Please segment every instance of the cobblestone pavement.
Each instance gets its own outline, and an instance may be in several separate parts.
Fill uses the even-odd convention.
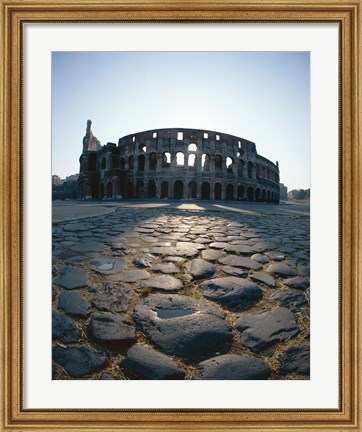
[[[147,208],[117,208],[110,214],[53,223],[53,316],[52,320],[53,342],[53,379],[249,379],[309,379],[309,217],[296,215],[244,213],[221,211]]]

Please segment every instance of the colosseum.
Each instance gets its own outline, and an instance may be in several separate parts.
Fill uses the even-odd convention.
[[[172,128],[149,130],[128,135],[119,139],[118,144],[108,143],[102,146],[97,138],[93,136],[91,129],[92,122],[88,119],[85,138],[83,140],[83,151],[80,157],[79,194],[80,199],[192,199],[215,200],[237,200],[279,203],[279,166],[257,153],[255,144],[245,139],[220,132],[199,129]]]

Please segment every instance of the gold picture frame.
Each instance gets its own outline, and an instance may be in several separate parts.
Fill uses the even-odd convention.
[[[117,430],[136,431],[156,430],[173,431],[179,430],[198,431],[212,430],[255,431],[304,431],[308,430],[333,431],[362,431],[361,390],[362,353],[361,346],[361,276],[362,268],[361,231],[359,223],[362,219],[361,158],[361,137],[360,130],[362,110],[361,85],[361,27],[361,0],[288,0],[281,2],[273,0],[238,1],[228,0],[190,1],[184,2],[155,0],[151,1],[109,0],[49,0],[45,3],[38,0],[0,0],[1,8],[1,138],[1,203],[2,215],[0,226],[1,253],[0,258],[1,292],[0,333],[1,350],[0,367],[1,408],[0,413],[0,429],[6,431],[113,431]],[[80,22],[118,22],[235,22],[338,23],[340,34],[339,144],[340,148],[339,175],[339,247],[340,265],[339,272],[340,294],[340,401],[338,409],[295,410],[281,409],[219,409],[118,410],[114,409],[29,409],[23,408],[23,308],[23,229],[24,186],[23,181],[23,87],[22,40],[24,23]]]

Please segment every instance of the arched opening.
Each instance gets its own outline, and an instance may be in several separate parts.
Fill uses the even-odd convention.
[[[164,168],[168,168],[170,167],[171,159],[171,154],[168,152],[164,152],[162,155],[162,167]]]
[[[210,170],[210,156],[207,154],[203,154],[202,157],[202,171],[205,172],[209,172]]]
[[[102,200],[104,197],[104,185],[102,182],[100,185],[100,196]]]
[[[222,187],[221,183],[215,183],[214,190],[214,199],[217,200],[221,200],[222,192]]]
[[[210,184],[207,182],[203,182],[205,183],[202,183],[201,195],[201,199],[205,200],[209,200],[210,198]]]
[[[177,199],[182,199],[183,197],[183,182],[178,180],[174,184],[174,198]]]
[[[163,181],[161,184],[161,198],[168,198],[168,183],[167,181]]]
[[[104,156],[101,161],[101,169],[105,169],[106,167],[106,159]]]
[[[260,165],[258,164],[256,164],[256,176],[259,177],[260,177]]]
[[[184,166],[184,154],[181,152],[177,152],[176,155],[176,162],[177,166]]]
[[[233,194],[234,192],[234,188],[232,184],[228,184],[226,188],[226,200],[233,200],[234,198]]]
[[[99,174],[93,174],[91,177],[90,185],[91,187],[91,194],[93,199],[98,199],[99,197]]]
[[[254,199],[254,194],[253,187],[251,186],[249,186],[247,190],[247,197],[248,201],[253,201]]]
[[[244,187],[241,185],[239,185],[237,190],[237,194],[238,200],[243,200],[244,196]]]
[[[252,178],[253,164],[253,163],[249,161],[248,164],[248,178],[252,179],[250,178]]]
[[[188,164],[189,168],[196,168],[196,155],[194,154],[190,154],[188,157]]]
[[[191,199],[195,199],[196,197],[196,195],[197,185],[195,181],[190,181],[188,185],[188,198]]]
[[[134,198],[133,182],[129,181],[127,184],[127,198],[131,199]]]
[[[144,198],[144,184],[143,180],[139,179],[136,184],[136,198],[140,198],[140,199]]]
[[[145,156],[143,155],[139,155],[138,158],[138,171],[140,172],[144,171],[145,167]]]
[[[146,145],[144,144],[139,144],[139,151],[144,153],[145,151],[146,153]]]
[[[107,198],[112,198],[113,196],[113,186],[112,182],[108,182],[107,187]]]
[[[275,193],[276,192],[272,191],[271,196],[271,201],[274,202],[275,198]]]
[[[148,198],[155,198],[156,196],[156,185],[154,180],[149,180],[148,185]]]
[[[152,170],[156,170],[157,168],[157,154],[154,152],[150,154],[149,159],[149,169]]]
[[[233,159],[231,157],[227,157],[226,160],[226,170],[228,174],[232,174],[233,171],[232,167],[233,163]]]
[[[260,188],[257,188],[255,191],[255,199],[256,201],[260,201],[260,195],[261,197],[260,192]]]
[[[126,174],[125,172],[121,172],[120,177],[120,184],[119,186],[122,197],[125,197],[126,195]]]
[[[216,155],[215,158],[215,170],[222,170],[222,156],[220,155]]]
[[[237,170],[238,172],[238,176],[242,177],[243,173],[244,164],[243,160],[239,160],[238,162],[238,166]]]
[[[120,167],[121,169],[125,169],[125,160],[126,159],[122,158],[120,160]]]
[[[134,169],[134,156],[130,156],[128,161],[129,165],[129,169],[132,170]]]
[[[115,169],[119,169],[120,161],[118,156],[117,155],[113,155],[112,158],[112,168]]]
[[[189,151],[195,151],[196,153],[197,149],[197,145],[195,143],[191,143],[190,145],[189,143],[188,150]]]
[[[271,200],[271,194],[269,190],[267,192],[267,202],[270,202]]]
[[[96,171],[97,161],[97,156],[96,154],[92,154],[89,156],[88,165],[88,171]]]
[[[266,191],[264,188],[262,191],[261,201],[265,202],[266,200]]]

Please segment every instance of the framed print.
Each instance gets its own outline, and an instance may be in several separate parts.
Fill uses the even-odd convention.
[[[361,356],[360,332],[361,212],[361,91],[361,1],[216,2],[75,2],[1,1],[2,12],[1,189],[3,216],[1,225],[1,430],[286,430],[362,430],[360,384]]]

